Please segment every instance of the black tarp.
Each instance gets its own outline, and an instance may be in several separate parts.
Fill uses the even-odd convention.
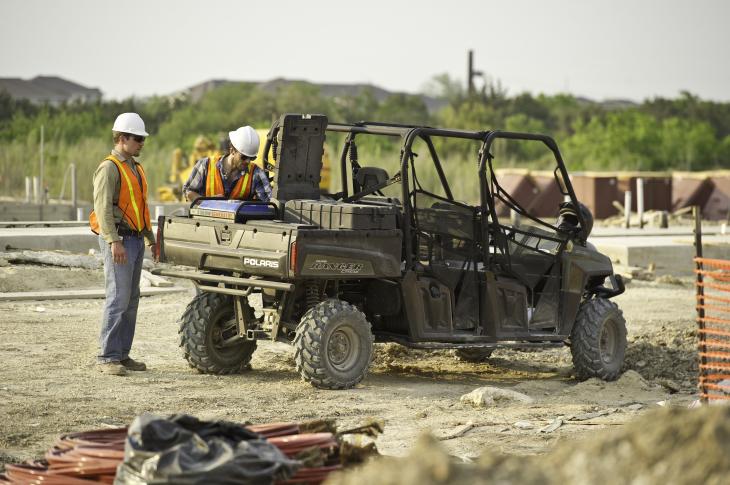
[[[129,429],[125,445],[125,460],[118,468],[114,484],[123,485],[170,484],[268,484],[291,477],[299,467],[299,462],[289,459],[277,448],[255,433],[238,424],[225,421],[203,421],[188,415],[176,415],[166,418],[149,414],[136,417]]]

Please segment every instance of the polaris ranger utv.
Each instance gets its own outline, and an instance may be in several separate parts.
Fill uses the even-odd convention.
[[[556,142],[546,135],[493,131],[468,131],[380,123],[330,124],[325,116],[286,114],[274,123],[266,139],[265,155],[271,149],[276,161],[273,200],[268,203],[200,198],[191,205],[189,216],[160,218],[161,261],[192,267],[190,271],[154,270],[159,275],[192,279],[199,290],[181,318],[179,333],[184,354],[190,365],[203,373],[227,374],[247,367],[260,338],[285,342],[294,345],[296,367],[302,378],[318,388],[350,389],[363,379],[371,362],[374,342],[389,341],[416,348],[453,349],[465,360],[484,360],[495,348],[571,346],[576,378],[617,379],[626,349],[626,325],[620,309],[609,299],[625,291],[621,278],[614,274],[610,260],[586,242],[593,222],[590,213],[577,200]],[[494,167],[493,145],[507,141],[543,145],[554,154],[555,216],[547,220],[535,217],[505,190]],[[331,196],[320,196],[319,182],[326,131],[344,140],[340,161],[342,191]],[[479,203],[459,202],[447,177],[449,165],[441,160],[461,142],[476,160],[459,165],[462,182],[478,184]],[[364,138],[384,139],[401,147],[392,178],[384,168],[386,161],[368,166],[358,159],[357,144]],[[519,214],[524,222],[510,225],[500,219],[505,210]]]

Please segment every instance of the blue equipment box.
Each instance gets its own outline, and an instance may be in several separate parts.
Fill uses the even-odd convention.
[[[193,218],[211,220],[223,220],[238,223],[244,223],[248,220],[272,219],[276,218],[277,211],[274,204],[265,202],[215,199],[206,199],[202,198],[195,201],[189,212]]]

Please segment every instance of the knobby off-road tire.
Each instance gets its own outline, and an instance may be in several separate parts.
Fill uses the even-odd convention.
[[[304,380],[319,388],[332,389],[343,389],[352,388],[364,378],[367,373],[372,358],[374,338],[371,331],[371,327],[364,314],[351,304],[338,300],[331,299],[319,303],[306,312],[298,325],[294,342],[296,368]]]
[[[486,361],[490,357],[493,352],[493,349],[469,348],[465,348],[463,349],[457,349],[453,352],[457,359],[466,362],[477,363]]]
[[[580,381],[595,377],[608,381],[618,379],[624,359],[627,344],[626,333],[626,323],[621,310],[615,303],[604,298],[594,298],[581,303],[571,334],[571,350],[576,379]]]
[[[205,291],[194,297],[187,307],[181,319],[179,328],[180,342],[184,355],[190,366],[203,373],[214,374],[228,374],[237,373],[247,369],[256,348],[256,341],[248,341],[242,340],[232,345],[222,346],[222,341],[237,334],[237,327],[235,320],[233,299],[229,296]]]

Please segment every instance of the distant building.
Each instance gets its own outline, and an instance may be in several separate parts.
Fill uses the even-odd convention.
[[[205,93],[227,84],[246,83],[258,87],[265,92],[274,93],[279,89],[294,83],[305,83],[319,88],[322,96],[329,98],[343,98],[354,97],[367,90],[371,92],[376,101],[381,102],[392,95],[401,93],[391,92],[371,84],[323,84],[306,81],[277,78],[266,82],[233,81],[217,79],[206,81],[186,89],[182,92],[188,95],[193,102],[199,101]],[[446,101],[425,95],[419,95],[423,100],[429,112],[435,112],[446,105]]]
[[[21,99],[29,101],[34,104],[48,104],[55,106],[70,102],[78,102],[85,103],[100,100],[103,92],[96,88],[89,88],[55,76],[38,76],[29,80],[25,80],[18,78],[0,78],[0,91],[7,91],[13,99]]]

